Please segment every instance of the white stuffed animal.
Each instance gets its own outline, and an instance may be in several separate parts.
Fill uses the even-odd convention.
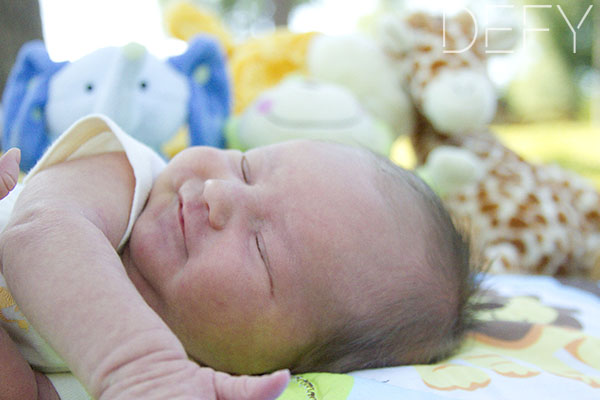
[[[414,118],[413,107],[407,94],[402,87],[400,79],[396,73],[392,64],[376,41],[364,35],[356,34],[349,35],[319,35],[314,38],[309,46],[306,63],[309,76],[327,82],[338,84],[350,90],[370,113],[388,126],[395,136],[409,134],[414,128]]]
[[[88,114],[99,113],[111,118],[132,136],[160,152],[164,144],[183,128],[187,128],[191,144],[220,146],[224,144],[223,127],[230,110],[229,80],[222,51],[212,38],[198,35],[182,54],[163,60],[152,55],[139,44],[131,44],[121,47],[100,48],[73,62],[56,62],[51,60],[43,43],[38,41],[26,43],[20,51],[4,90],[3,99],[4,114],[2,148],[17,147],[21,149],[21,169],[29,170],[53,141],[76,120]]]

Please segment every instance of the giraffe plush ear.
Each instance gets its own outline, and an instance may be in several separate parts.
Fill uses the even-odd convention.
[[[396,15],[385,15],[377,26],[378,33],[377,34],[384,50],[392,54],[401,55],[406,53],[411,50],[415,42],[412,31],[402,18]]]

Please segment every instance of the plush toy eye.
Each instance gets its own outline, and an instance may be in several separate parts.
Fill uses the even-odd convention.
[[[85,86],[85,91],[88,92],[92,92],[94,90],[94,86],[93,83],[87,83]]]
[[[139,84],[139,88],[142,90],[146,90],[148,87],[148,82],[144,80],[141,80]]]

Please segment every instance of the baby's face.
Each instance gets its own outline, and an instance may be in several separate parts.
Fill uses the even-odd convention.
[[[374,170],[363,154],[354,149],[319,143],[297,141],[254,149],[245,153],[204,147],[188,148],[175,157],[157,179],[142,213],[134,226],[129,244],[123,257],[129,275],[146,300],[176,333],[192,357],[203,364],[231,372],[256,373],[290,366],[307,345],[334,322],[342,302],[349,310],[365,307],[358,294],[374,281],[386,279],[384,271],[373,271],[373,261],[383,265],[398,256],[397,231],[389,221],[383,201],[373,182]]]

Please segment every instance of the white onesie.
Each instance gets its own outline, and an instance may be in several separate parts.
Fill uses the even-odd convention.
[[[28,174],[23,183],[18,185],[7,197],[0,202],[0,229],[4,228],[7,223],[18,195],[29,178],[45,168],[58,163],[91,155],[124,150],[134,173],[135,179],[135,190],[127,229],[119,244],[119,250],[127,241],[134,223],[143,207],[156,177],[166,164],[164,160],[153,150],[126,134],[109,118],[99,115],[93,115],[81,119],[58,138]],[[4,278],[0,273],[0,323],[17,345],[20,351],[32,367],[45,373],[51,380],[62,400],[91,399],[79,382],[68,372],[68,368],[62,360],[40,336],[23,316],[7,288]]]

